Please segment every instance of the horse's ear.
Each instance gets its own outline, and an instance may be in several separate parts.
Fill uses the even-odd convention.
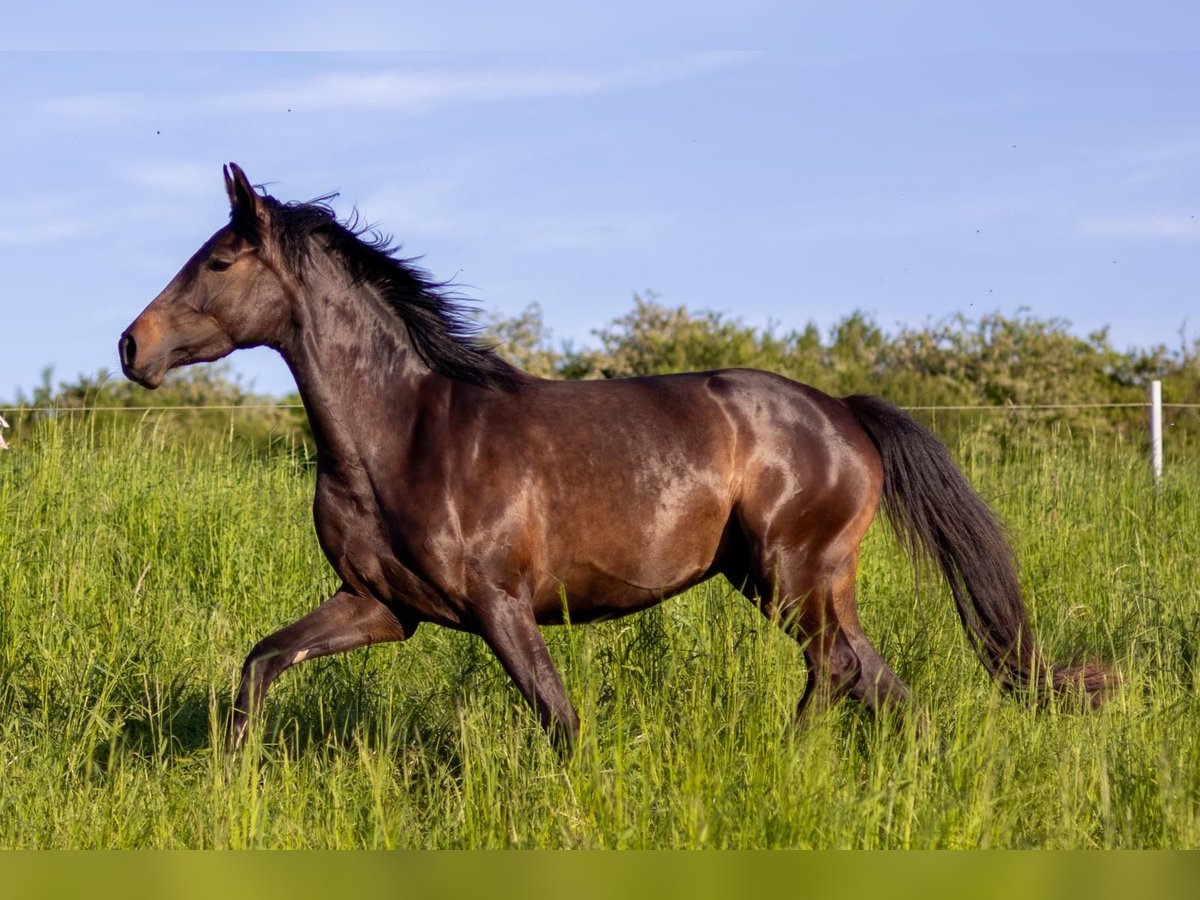
[[[261,198],[249,181],[243,170],[235,163],[231,162],[223,168],[225,186],[230,202],[232,215],[236,217],[243,216],[254,219],[261,218]]]

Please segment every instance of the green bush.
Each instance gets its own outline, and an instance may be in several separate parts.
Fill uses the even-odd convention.
[[[889,334],[866,312],[850,312],[823,334],[814,323],[788,330],[776,323],[760,329],[720,312],[665,305],[656,294],[634,295],[632,309],[594,332],[595,343],[578,349],[570,343],[555,344],[536,303],[512,318],[493,314],[483,320],[482,337],[519,368],[541,377],[565,379],[613,378],[745,366],[773,371],[837,395],[870,392],[912,409],[951,443],[965,432],[1006,445],[1017,432],[1054,426],[1069,435],[1145,440],[1148,384],[1160,378],[1168,404],[1200,404],[1200,342],[1117,351],[1106,328],[1080,338],[1065,320],[1020,311],[1012,317],[993,312],[975,320],[961,314],[920,326],[903,326]],[[257,455],[284,449],[307,453],[313,442],[297,395],[272,399],[246,390],[224,364],[173,371],[160,389],[151,393],[107,372],[53,385],[49,370],[30,397],[19,396],[11,421],[18,437],[39,414],[87,416],[133,424],[149,418],[176,440],[203,440],[219,434]],[[1168,406],[1166,423],[1173,442],[1187,442],[1200,433],[1200,410]]]
[[[775,324],[761,330],[718,312],[663,305],[655,294],[633,296],[633,308],[594,333],[600,346],[577,350],[567,343],[555,349],[538,305],[530,306],[515,318],[491,317],[485,333],[503,355],[539,376],[563,378],[612,378],[741,366],[768,369],[836,394],[873,393],[916,411],[951,441],[965,429],[999,435],[1043,423],[1064,427],[1070,432],[1142,438],[1146,431],[1144,405],[1151,380],[1162,379],[1166,401],[1177,404],[1200,403],[1200,340],[1171,351],[1164,346],[1117,351],[1106,328],[1080,338],[1062,318],[1040,318],[1024,310],[1011,317],[994,312],[975,320],[959,314],[940,322],[902,327],[890,335],[869,315],[857,310],[837,321],[825,337],[811,321],[802,329],[784,330]],[[1200,428],[1196,410],[1170,408],[1167,423],[1177,433],[1195,434]],[[928,410],[921,407],[989,407],[989,411]],[[1103,408],[1110,404],[1131,404],[1128,408]]]

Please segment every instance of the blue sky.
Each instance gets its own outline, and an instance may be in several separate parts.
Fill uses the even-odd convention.
[[[439,277],[457,279],[482,308],[512,314],[537,301],[556,338],[587,344],[592,330],[630,309],[632,292],[654,289],[665,303],[720,310],[754,324],[828,325],[855,309],[867,310],[886,328],[996,310],[1067,318],[1081,334],[1107,324],[1117,346],[1177,345],[1181,326],[1200,336],[1200,55],[1188,51],[1011,51],[982,40],[974,52],[938,50],[934,40],[910,48],[868,47],[713,51],[673,48],[556,51],[184,52],[213,42],[195,34],[168,52],[81,52],[0,52],[0,163],[7,175],[0,223],[0,401],[32,387],[49,364],[62,379],[116,365],[119,333],[228,214],[219,167],[233,159],[280,199],[305,199],[337,189],[341,212],[356,206]],[[231,360],[259,391],[289,391],[287,370],[266,350]],[[1109,32],[1111,46],[1170,46],[1170,35]],[[444,21],[413,27],[413,43],[436,47]],[[803,27],[770,3],[749,3],[738,22],[765,8],[782,24]],[[719,25],[733,5],[713,2],[697,6]],[[274,38],[294,45],[321,44],[308,31]],[[463,27],[462,45],[486,42],[478,24]],[[32,47],[40,42],[17,21],[17,39]],[[262,34],[255,19],[242,19],[242,35]],[[335,29],[324,45],[343,44]]]

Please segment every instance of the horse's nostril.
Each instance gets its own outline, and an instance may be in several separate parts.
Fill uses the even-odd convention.
[[[135,339],[131,334],[127,333],[121,338],[119,349],[120,358],[123,365],[127,368],[132,367],[136,357],[137,347]]]

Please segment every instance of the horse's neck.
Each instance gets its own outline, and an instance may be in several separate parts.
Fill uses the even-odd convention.
[[[394,420],[397,408],[413,409],[416,393],[432,375],[413,348],[406,327],[369,287],[346,282],[327,281],[306,289],[297,309],[295,334],[280,350],[293,373],[319,448],[340,458],[361,458],[377,440],[380,423]]]

